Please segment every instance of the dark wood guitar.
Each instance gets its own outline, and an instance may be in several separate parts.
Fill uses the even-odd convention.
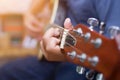
[[[115,40],[113,39],[109,39],[102,35],[88,28],[85,25],[79,24],[73,29],[75,30],[69,31],[64,29],[64,31],[62,33],[62,37],[60,46],[62,51],[66,56],[69,61],[82,66],[90,68],[104,74],[105,78],[105,80],[120,80],[120,51],[119,51]]]
[[[68,31],[62,28],[62,34],[61,43],[60,45],[61,49],[66,56],[69,61],[77,64],[80,65],[96,70],[104,74],[105,78],[109,80],[119,80],[120,77],[119,76],[120,71],[119,69],[120,59],[119,61],[120,52],[118,51],[116,43],[114,39],[109,39],[101,35],[96,32],[89,29],[84,25],[79,24],[79,25],[76,26],[73,31]],[[50,11],[50,15],[48,20],[44,20],[45,22],[44,24],[50,23],[54,24],[53,23],[57,24],[62,25],[65,18],[66,12],[64,5],[63,3],[58,0],[50,0],[50,4],[51,5],[51,1],[52,3],[53,1],[52,5],[53,4],[52,8],[50,7],[52,6],[48,6],[51,10]],[[47,27],[48,29],[51,26],[53,27],[57,25],[55,25],[50,25],[44,28],[46,29],[42,31],[45,32]],[[44,10],[43,5],[42,7],[41,5],[41,10]],[[44,16],[43,18],[39,18],[43,21]],[[44,0],[42,1],[45,2]]]

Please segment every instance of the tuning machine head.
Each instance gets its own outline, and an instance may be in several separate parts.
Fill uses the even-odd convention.
[[[91,64],[91,65],[95,67],[99,62],[99,57],[97,56],[92,56],[94,57],[89,57],[88,60]]]
[[[95,18],[89,18],[87,22],[90,26],[89,28],[92,32],[93,31],[93,27],[94,27],[99,25],[99,21]]]
[[[106,24],[104,22],[100,22],[100,29],[99,33],[102,34],[104,33],[105,28]]]
[[[95,76],[96,72],[95,70],[88,70],[90,71],[86,72],[86,78],[89,80],[93,80]]]
[[[104,74],[100,73],[96,75],[96,80],[105,80],[103,75]]]
[[[85,67],[79,66],[76,67],[76,72],[79,74],[84,74],[85,72]]]
[[[77,53],[74,51],[70,52],[68,52],[67,55],[72,59],[74,59],[75,58]]]
[[[118,34],[120,34],[120,27],[116,26],[111,26],[108,30],[109,35],[110,33],[110,38],[112,38],[112,39]]]
[[[91,42],[94,46],[96,48],[100,48],[100,47],[102,44],[102,39],[100,38],[96,38],[94,41],[92,38]]]

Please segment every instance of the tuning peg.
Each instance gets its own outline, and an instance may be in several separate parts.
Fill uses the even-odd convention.
[[[91,35],[88,31],[87,33],[84,34],[84,40],[87,41],[90,39]]]
[[[120,27],[116,26],[111,26],[108,30],[108,31],[110,34],[111,39],[113,39],[116,35],[120,33]]]
[[[76,31],[81,34],[83,33],[82,29],[80,28],[79,27]]]
[[[89,80],[93,80],[96,73],[96,71],[94,70],[89,70],[86,74],[86,78]]]
[[[73,30],[76,34],[82,36],[83,34],[83,32],[81,28],[77,28],[76,30]]]
[[[92,32],[93,31],[93,27],[98,26],[99,22],[96,18],[89,18],[87,22],[90,26],[89,28]]]
[[[98,56],[93,56],[95,57],[89,57],[88,60],[91,64],[92,66],[96,66],[99,61],[99,60]]]
[[[85,72],[85,67],[79,66],[76,67],[76,72],[78,72],[78,74],[84,74]]]
[[[96,79],[97,80],[104,80],[104,77],[102,73],[98,73],[100,74],[97,74]]]
[[[74,51],[70,52],[68,52],[67,55],[72,59],[74,59],[76,56],[76,52]]]
[[[82,62],[84,62],[86,60],[87,56],[85,53],[83,53],[80,55],[75,56]]]
[[[99,48],[102,44],[102,39],[100,38],[96,38],[95,40],[91,40],[91,43],[96,47],[94,48]]]
[[[99,33],[102,34],[104,33],[105,27],[105,23],[104,22],[100,22],[100,29]]]

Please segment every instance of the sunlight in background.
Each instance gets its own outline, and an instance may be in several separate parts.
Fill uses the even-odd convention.
[[[32,1],[33,0],[0,0],[0,14],[9,13],[23,13],[29,8]]]
[[[26,32],[24,28],[25,24],[24,26],[24,13],[26,13],[26,12],[31,5],[33,0],[0,0],[0,66],[7,62],[8,61],[9,61],[16,58],[24,57],[30,55],[35,55],[33,56],[37,55],[38,51],[39,50],[37,46],[30,48],[28,48],[24,47],[22,43],[23,43],[25,35],[26,35]]]

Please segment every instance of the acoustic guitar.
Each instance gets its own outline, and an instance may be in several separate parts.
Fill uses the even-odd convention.
[[[73,31],[69,31],[60,27],[58,28],[60,28],[62,32],[61,35],[61,42],[60,46],[62,51],[66,56],[68,60],[69,61],[82,66],[90,68],[104,74],[105,78],[108,80],[119,80],[119,72],[120,74],[119,65],[120,64],[119,55],[120,53],[117,47],[116,43],[114,39],[109,39],[103,36],[95,31],[92,30],[87,28],[86,26],[82,24],[78,24],[74,29]],[[50,5],[52,1],[52,5],[53,3],[52,7],[48,6],[48,8],[53,12],[49,12],[52,14],[49,14],[49,19],[43,23],[49,26],[46,26],[43,33],[45,32],[47,28],[54,27],[58,27],[59,24],[61,26],[62,26],[65,18],[66,16],[66,8],[65,4],[64,4],[59,0],[50,0]],[[43,19],[42,17],[41,20]],[[55,25],[56,23],[57,25]],[[51,25],[48,25],[49,24]]]
[[[114,39],[109,39],[103,36],[92,30],[87,28],[86,26],[82,24],[78,24],[74,29],[75,30],[69,31],[68,30],[61,28],[63,27],[59,27],[61,30],[62,31],[61,36],[61,42],[60,44],[61,50],[66,56],[69,61],[82,66],[90,68],[104,74],[106,80],[119,80],[120,72],[120,68],[119,70],[120,64],[120,59],[119,61],[120,52],[117,47],[116,43]],[[49,5],[53,4],[51,8],[51,6],[46,6],[46,8],[50,9],[50,13],[48,19],[49,20],[43,20],[43,18],[42,17],[40,21],[45,21],[44,24],[45,24],[45,28],[43,32],[44,33],[47,28],[52,27],[58,27],[58,25],[60,25],[62,26],[64,20],[66,15],[66,12],[64,4],[58,0],[50,0],[50,4]],[[46,5],[40,4],[44,6],[40,6],[43,7]],[[50,25],[46,27],[49,23],[50,23]],[[45,1],[43,0],[43,4]],[[36,15],[39,16],[39,15],[40,14]],[[45,8],[41,9],[42,10]],[[56,23],[57,25],[55,25]]]
[[[61,38],[61,42],[60,44],[61,50],[68,60],[69,61],[82,66],[95,70],[103,74],[105,78],[105,80],[120,80],[120,52],[116,43],[115,39],[111,39],[107,38],[106,37],[91,29],[90,29],[86,26],[82,24],[78,24],[72,31],[69,31],[60,27],[62,36]],[[52,24],[48,26],[54,27],[58,27],[59,26],[55,25]]]

